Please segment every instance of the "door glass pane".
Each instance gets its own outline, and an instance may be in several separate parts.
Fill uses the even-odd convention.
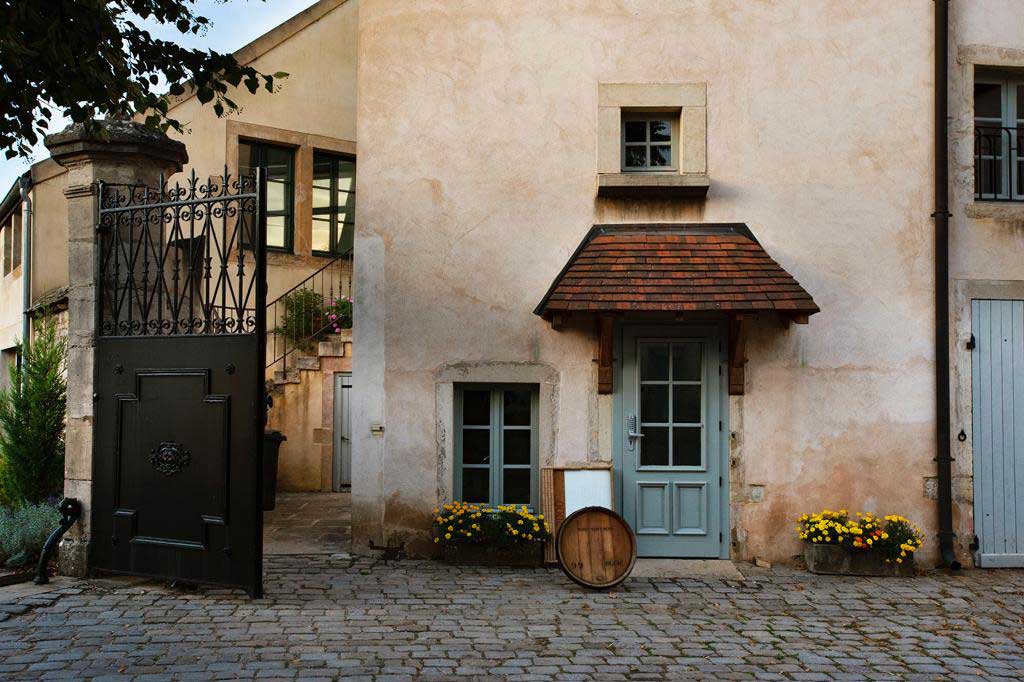
[[[677,423],[701,423],[701,385],[685,384],[673,386],[673,415],[672,422]]]
[[[474,503],[490,503],[490,498],[489,482],[490,474],[490,468],[464,468],[462,476],[463,486],[462,495],[463,501]]]
[[[980,83],[976,82],[974,86],[975,108],[975,117],[980,118],[991,118],[1002,119],[1002,113],[1001,84]]]
[[[505,469],[503,473],[503,495],[505,504],[530,504],[530,469]]]
[[[669,121],[650,121],[650,142],[671,142],[671,125]]]
[[[464,429],[462,438],[463,464],[488,464],[490,461],[490,431],[485,429]]]
[[[510,426],[529,426],[531,422],[531,389],[526,388],[504,390],[504,424]]]
[[[701,429],[697,427],[673,427],[673,466],[699,466],[701,462]]]
[[[669,391],[669,385],[641,385],[641,402],[640,419],[642,423],[669,423],[669,407],[668,403]]]
[[[468,425],[481,425],[485,426],[490,424],[490,391],[486,390],[465,390],[463,393],[463,424]]]
[[[673,344],[672,351],[673,381],[701,381],[702,356],[701,343],[685,342]]]
[[[504,448],[503,452],[504,460],[504,464],[518,464],[527,465],[531,463],[531,434],[529,430],[520,430],[504,430],[503,434]]]
[[[642,344],[640,348],[640,367],[641,381],[664,381],[669,379],[669,356],[667,343],[652,343],[650,344]]]
[[[664,466],[669,464],[669,458],[668,427],[657,427],[643,426],[642,431],[644,437],[640,441],[640,466]]]
[[[321,251],[325,252],[330,251],[330,217],[326,215],[314,215],[312,218],[312,249],[315,251]]]
[[[623,123],[624,136],[625,142],[646,142],[646,123],[643,121],[627,121]]]

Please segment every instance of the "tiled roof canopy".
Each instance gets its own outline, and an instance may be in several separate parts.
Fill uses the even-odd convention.
[[[557,313],[606,313],[640,311],[662,311],[671,312],[704,311],[742,312],[775,311],[788,316],[806,316],[820,311],[810,294],[768,255],[745,224],[647,224],[643,225],[594,225],[534,312],[548,319]]]

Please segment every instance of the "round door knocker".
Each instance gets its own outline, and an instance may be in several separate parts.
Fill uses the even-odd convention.
[[[232,375],[234,374],[236,369],[234,364],[230,363],[225,367],[225,370],[228,375]]]
[[[966,432],[962,429],[961,429],[957,436],[958,441],[963,442],[965,442],[967,438]]]

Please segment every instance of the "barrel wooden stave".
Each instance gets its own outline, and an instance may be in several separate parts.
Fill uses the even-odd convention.
[[[556,542],[556,547],[559,564],[568,577],[582,586],[599,589],[606,589],[619,584],[630,574],[636,559],[636,545],[635,538],[628,524],[614,511],[601,507],[588,507],[574,512],[560,525]]]

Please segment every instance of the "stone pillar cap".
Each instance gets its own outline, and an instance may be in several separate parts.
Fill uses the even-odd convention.
[[[133,121],[99,119],[89,123],[74,123],[60,132],[45,136],[44,143],[53,159],[62,165],[77,158],[104,155],[129,156],[140,156],[168,162],[180,170],[188,158],[186,147],[182,142],[170,139],[166,134]]]

